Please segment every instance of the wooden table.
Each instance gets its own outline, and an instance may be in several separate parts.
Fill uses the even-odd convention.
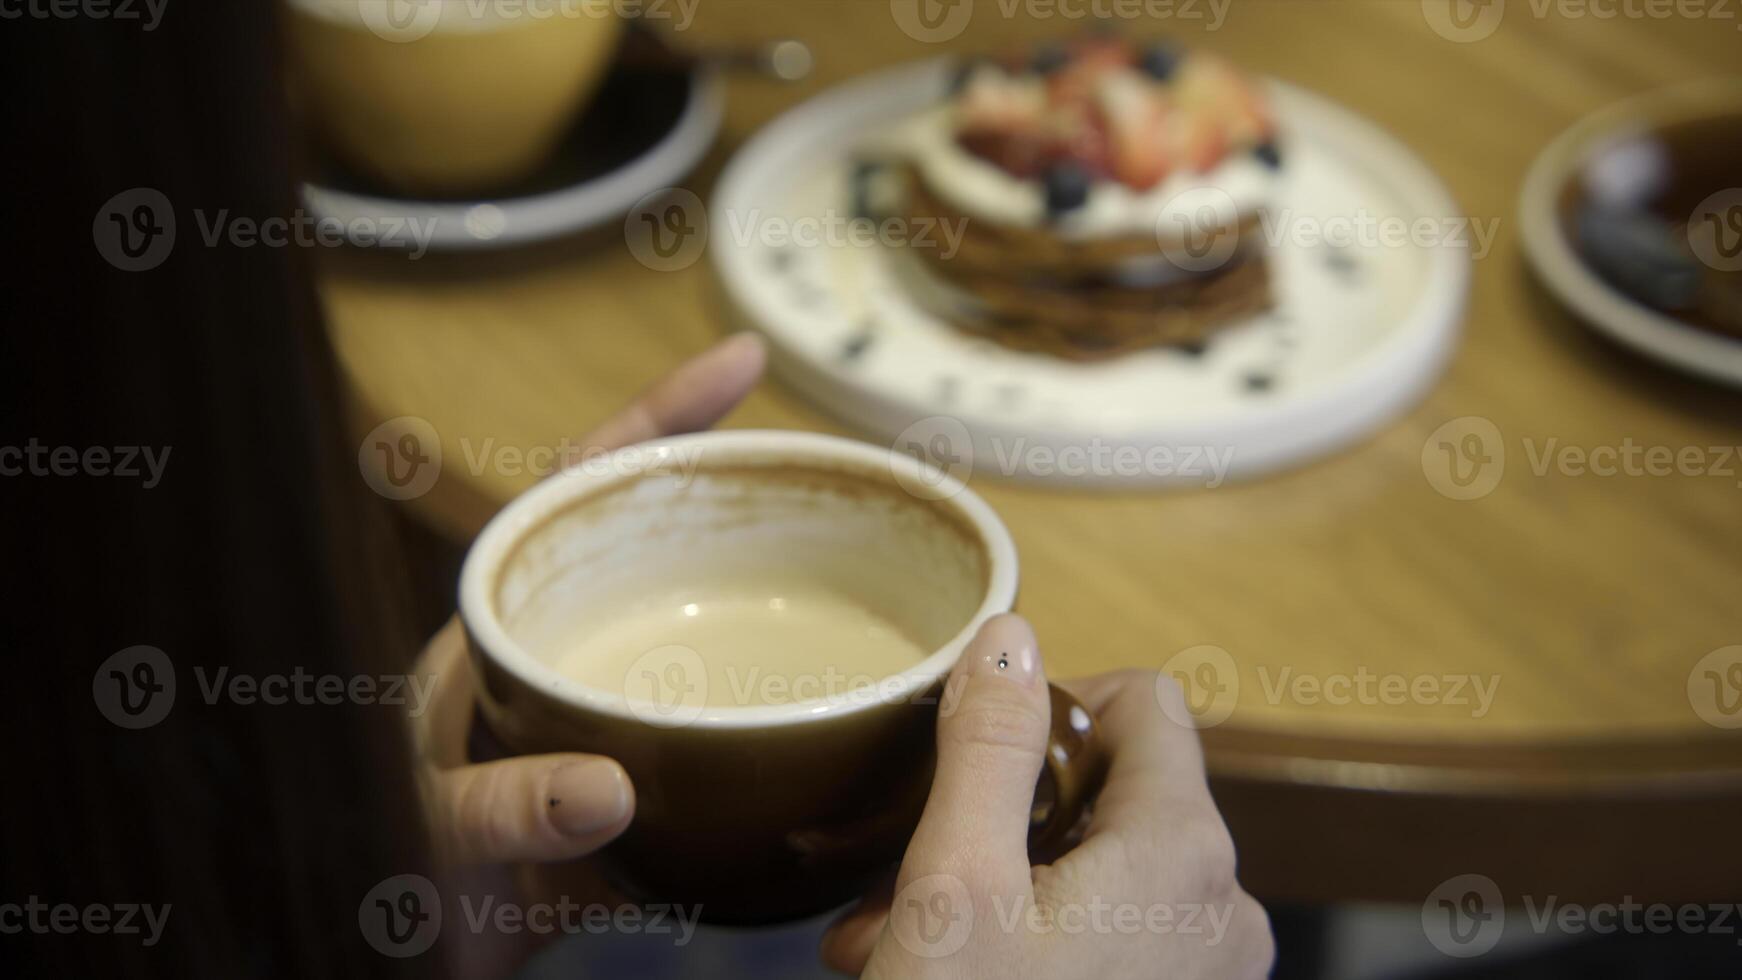
[[[1465,337],[1443,381],[1419,407],[1355,450],[1293,473],[1208,491],[1095,495],[976,481],[1013,530],[1023,560],[1023,601],[1058,676],[1162,664],[1184,648],[1209,643],[1230,652],[1240,679],[1233,715],[1204,734],[1218,793],[1242,849],[1243,878],[1262,894],[1309,899],[1372,897],[1419,901],[1443,878],[1471,871],[1492,876],[1506,894],[1700,897],[1742,881],[1742,849],[1733,845],[1742,791],[1742,739],[1702,719],[1689,702],[1689,672],[1706,653],[1742,641],[1742,462],[1730,477],[1535,474],[1529,457],[1550,439],[1576,446],[1732,447],[1742,442],[1742,396],[1659,369],[1592,337],[1537,290],[1521,258],[1513,213],[1525,168],[1548,139],[1586,112],[1636,91],[1734,69],[1742,55],[1738,20],[1599,19],[1513,0],[1492,36],[1462,44],[1437,35],[1415,0],[1235,2],[1215,31],[1207,17],[1127,22],[1135,35],[1170,34],[1328,95],[1392,130],[1440,173],[1471,217],[1501,222],[1497,245],[1477,262]],[[511,255],[403,258],[341,250],[321,255],[331,330],[358,404],[358,434],[391,416],[418,415],[439,431],[448,463],[435,489],[409,506],[455,541],[463,541],[533,477],[470,469],[461,443],[533,448],[585,430],[655,376],[720,336],[726,318],[707,262],[673,274],[645,269],[615,230]],[[691,186],[705,194],[723,160],[773,115],[830,85],[876,66],[951,50],[980,50],[1069,28],[1073,22],[983,0],[963,35],[941,46],[917,42],[896,27],[889,2],[714,2],[701,4],[686,40],[699,45],[778,33],[806,39],[819,56],[816,77],[798,87],[734,81],[725,138]],[[1422,445],[1441,423],[1468,415],[1493,421],[1510,457],[1499,488],[1479,501],[1448,500],[1424,476]],[[1316,680],[1472,676],[1499,683],[1487,714],[1425,695],[1390,705],[1377,695],[1338,705],[1277,684],[1284,668]],[[731,426],[848,431],[772,380],[731,417]]]

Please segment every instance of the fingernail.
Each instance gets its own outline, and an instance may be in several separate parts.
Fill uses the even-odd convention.
[[[721,352],[721,356],[727,356],[734,358],[749,356],[753,351],[759,358],[766,346],[761,334],[746,329],[732,335],[718,345],[717,349]]]
[[[728,337],[728,341],[736,345],[748,345],[760,348],[765,347],[765,342],[761,334],[756,331],[747,329],[738,331]]]
[[[631,793],[627,776],[619,765],[609,760],[598,759],[562,766],[550,775],[548,804],[552,824],[570,836],[580,836],[600,831],[622,820],[630,807]]]
[[[1019,616],[1003,613],[985,623],[965,655],[969,658],[968,669],[971,674],[1005,677],[1025,686],[1035,686],[1042,676],[1037,641],[1029,624]]]

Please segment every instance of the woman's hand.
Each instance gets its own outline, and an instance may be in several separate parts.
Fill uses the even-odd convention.
[[[449,866],[558,861],[587,855],[615,838],[628,826],[634,810],[634,790],[620,765],[606,757],[576,753],[523,756],[481,763],[470,762],[467,750],[476,701],[475,680],[466,661],[464,633],[456,616],[432,639],[415,668],[415,676],[433,678],[434,690],[413,731],[425,769],[423,782],[431,832],[438,856]]]
[[[870,898],[840,919],[823,939],[823,960],[841,972],[875,978],[1060,977],[1256,978],[1266,976],[1274,956],[1265,911],[1235,882],[1235,848],[1210,796],[1196,732],[1169,719],[1188,717],[1179,686],[1153,672],[1125,671],[1066,684],[1095,713],[1110,761],[1108,778],[1081,843],[1051,866],[1030,867],[1026,844],[1033,793],[1048,739],[1050,706],[1040,655],[1028,623],[1010,614],[989,621],[957,664],[939,712],[937,775],[921,821],[890,891]]]
[[[416,742],[425,764],[424,780],[430,823],[438,852],[453,865],[560,861],[588,854],[612,840],[628,826],[634,811],[634,791],[620,765],[605,757],[576,753],[525,756],[471,765],[466,747],[475,707],[474,681],[465,660],[463,634],[456,619],[435,636],[420,658],[415,674],[435,677],[435,689],[415,728]],[[665,436],[707,429],[735,407],[759,380],[765,361],[764,346],[755,335],[738,333],[676,368],[582,440],[586,450],[609,450]]]
[[[437,852],[451,869],[448,884],[475,899],[493,895],[500,901],[571,902],[581,905],[619,902],[589,861],[576,861],[610,842],[629,826],[635,807],[634,789],[621,766],[610,758],[580,753],[560,753],[473,763],[468,750],[476,707],[475,682],[465,656],[463,632],[456,618],[433,638],[414,668],[415,677],[433,677],[433,692],[414,726],[429,825]],[[723,341],[661,379],[583,440],[585,450],[610,450],[651,439],[709,428],[738,404],[759,379],[765,362],[764,347],[754,335],[740,334]],[[511,976],[532,950],[550,937],[526,931],[477,934],[455,948],[454,974],[478,978]]]

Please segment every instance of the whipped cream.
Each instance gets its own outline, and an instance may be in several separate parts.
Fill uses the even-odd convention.
[[[1200,208],[1212,207],[1221,221],[1229,222],[1257,214],[1271,198],[1278,174],[1247,152],[1232,156],[1208,173],[1175,172],[1150,189],[1139,192],[1115,180],[1094,181],[1084,205],[1049,220],[1045,204],[1045,189],[1039,180],[1021,179],[960,147],[950,106],[934,107],[907,123],[900,138],[904,149],[933,192],[966,215],[1002,225],[1033,228],[1046,227],[1068,241],[1140,235],[1176,235],[1181,228],[1204,228]]]

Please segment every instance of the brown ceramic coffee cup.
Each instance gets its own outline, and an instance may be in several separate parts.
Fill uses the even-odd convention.
[[[485,723],[509,752],[591,752],[619,760],[635,785],[636,814],[627,832],[598,856],[611,882],[636,899],[694,907],[705,921],[744,924],[782,921],[817,913],[850,900],[900,860],[931,785],[937,713],[952,707],[944,679],[983,621],[1012,607],[1018,585],[1015,545],[993,511],[959,481],[909,457],[849,440],[793,432],[722,432],[676,437],[593,458],[531,489],[495,517],[474,543],[461,574],[461,609]],[[1038,792],[1030,845],[1038,853],[1056,850],[1098,786],[1103,761],[1088,711],[1054,687],[1051,742]],[[853,669],[878,663],[863,645],[898,635],[914,647],[910,664],[885,676]],[[798,619],[757,620],[763,602],[767,608]],[[714,644],[710,629],[730,632],[732,643]],[[756,662],[766,635],[769,669]]]

